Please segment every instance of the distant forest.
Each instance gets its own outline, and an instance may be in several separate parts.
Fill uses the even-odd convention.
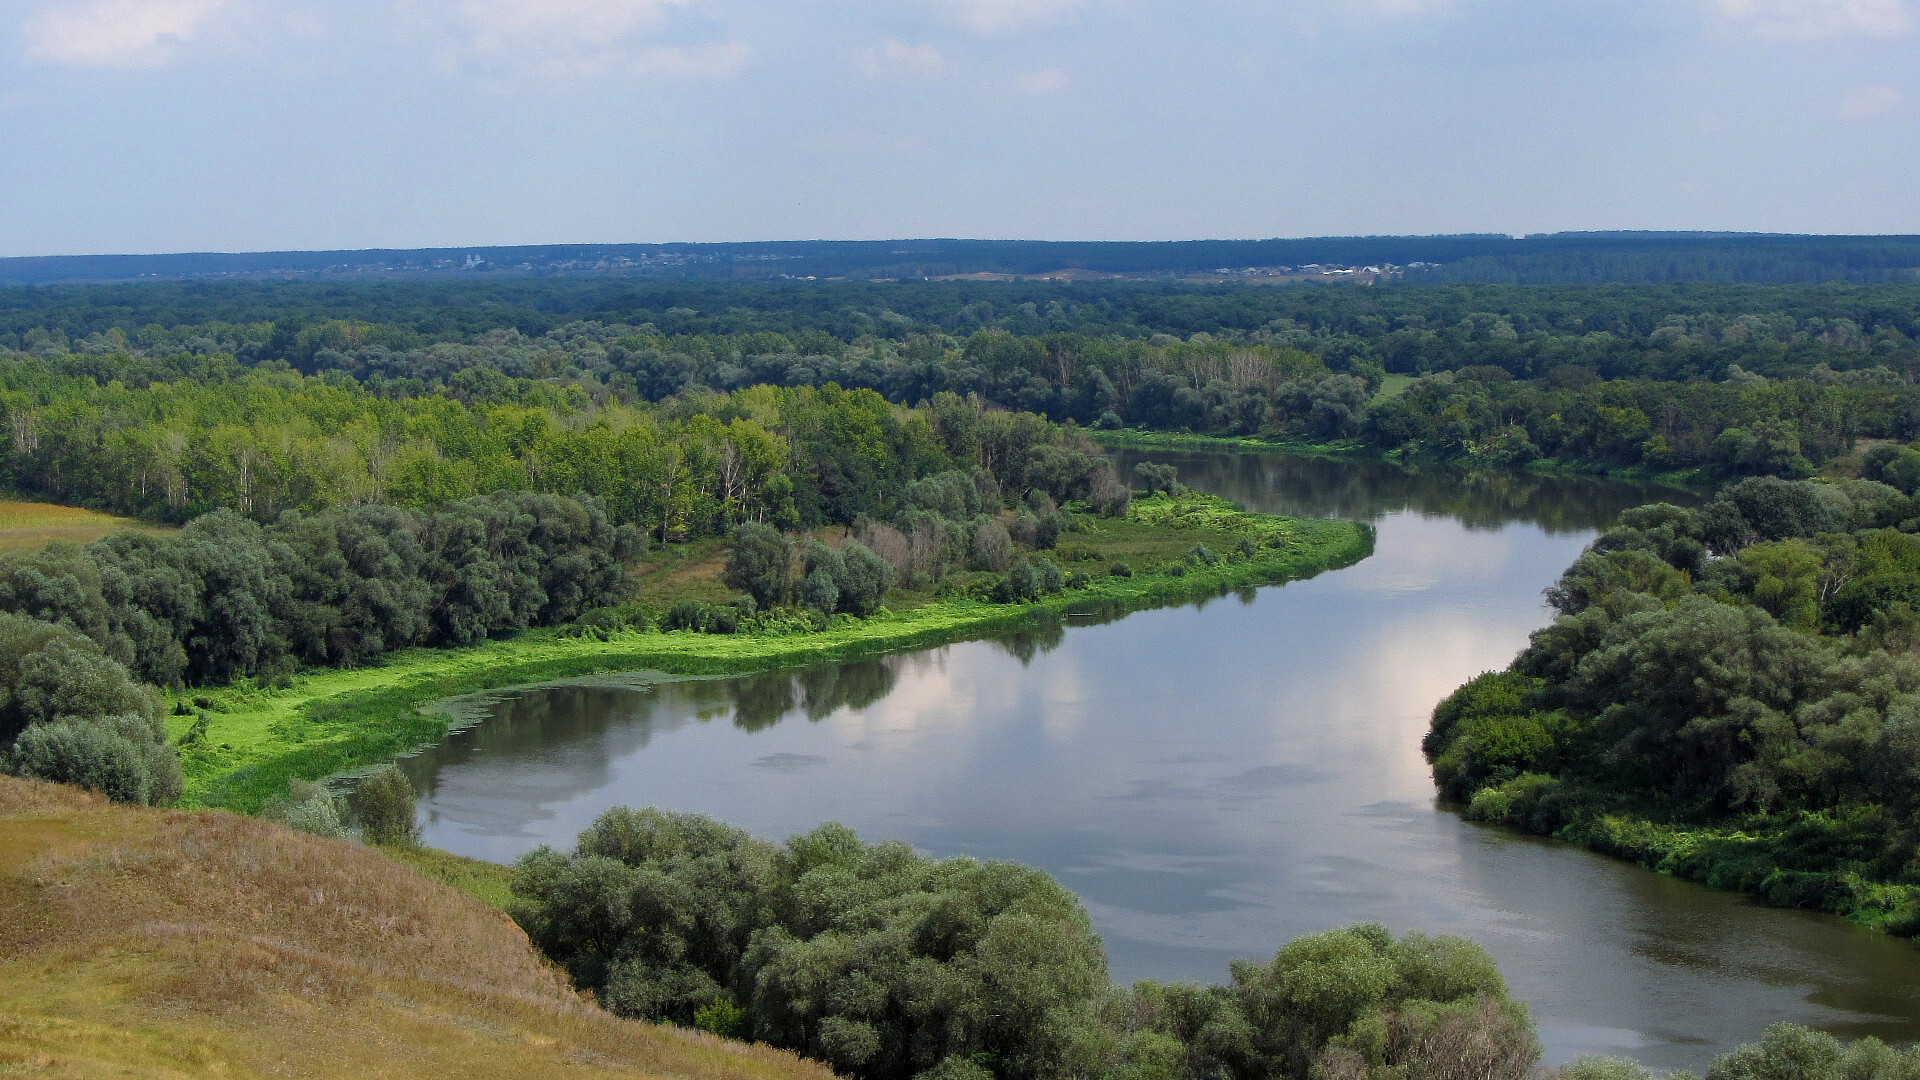
[[[535,408],[563,431],[646,403],[681,402],[666,415],[692,418],[709,398],[759,386],[867,390],[898,407],[968,397],[976,409],[1041,413],[1056,423],[1268,439],[1492,466],[1547,461],[1581,469],[1698,470],[1709,480],[1747,475],[1807,476],[1870,439],[1911,440],[1920,430],[1920,285],[1323,286],[1265,289],[1138,283],[637,281],[601,278],[441,282],[193,282],[35,287],[0,291],[0,411],[11,432],[0,466],[17,489],[96,501],[81,482],[131,434],[178,429],[218,482],[165,501],[176,510],[242,487],[240,462],[283,457],[275,413],[185,407],[218,384],[221,400],[253,400],[266,380],[298,375],[366,397],[395,419],[454,402],[462,409]],[[364,435],[367,460],[403,460],[421,436],[398,419]],[[155,513],[152,485],[108,500],[116,510]],[[445,445],[427,456],[464,459],[469,449]]]
[[[1833,281],[1872,283],[1913,280],[1920,265],[1920,237],[1619,232],[1547,234],[1519,238],[1496,234],[1158,242],[1059,242],[964,240],[804,241],[725,244],[626,244],[145,255],[83,255],[0,259],[0,284],[214,278],[481,278],[597,275],[716,279],[822,278],[915,279],[971,274],[1043,275],[1064,271],[1135,277],[1172,277],[1259,268],[1394,266],[1408,279],[1429,283],[1803,283]]]

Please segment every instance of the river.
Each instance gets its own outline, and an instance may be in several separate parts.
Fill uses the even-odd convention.
[[[573,685],[519,692],[487,703],[485,720],[405,765],[422,793],[426,843],[465,855],[506,862],[542,843],[565,847],[604,808],[625,803],[708,813],[775,840],[835,819],[873,839],[902,838],[926,853],[1015,860],[1046,868],[1083,898],[1108,949],[1112,977],[1223,981],[1231,957],[1267,958],[1288,939],[1357,921],[1471,937],[1488,947],[1534,1015],[1551,1064],[1589,1053],[1625,1054],[1654,1066],[1702,1068],[1711,1057],[1786,1019],[1850,1036],[1920,1039],[1920,949],[1823,916],[1774,910],[1554,843],[1469,824],[1438,805],[1419,743],[1433,705],[1468,676],[1504,666],[1548,616],[1540,593],[1614,514],[1659,494],[1594,480],[1410,474],[1381,463],[1344,463],[1247,454],[1155,453],[1190,483],[1262,511],[1371,520],[1379,529],[1376,555],[1351,568],[1198,604],[851,664],[744,677],[625,686]]]

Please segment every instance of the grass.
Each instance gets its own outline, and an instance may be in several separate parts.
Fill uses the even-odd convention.
[[[383,849],[387,855],[409,866],[423,876],[453,888],[495,909],[506,910],[511,900],[511,867],[469,858],[425,846]]]
[[[1418,380],[1417,376],[1401,374],[1389,374],[1384,377],[1381,384],[1372,400],[1375,403],[1396,397],[1404,393]]]
[[[269,822],[218,812],[162,811],[112,805],[76,789],[0,777],[0,1073],[55,1077],[222,1077],[238,1080],[291,1074],[318,1078],[645,1077],[680,1080],[832,1080],[829,1070],[788,1053],[611,1016],[574,992],[505,915],[369,847],[297,833]]]
[[[1248,436],[1221,436],[1142,429],[1089,429],[1085,433],[1096,442],[1106,446],[1149,449],[1239,449],[1317,457],[1354,457],[1377,456],[1376,452],[1358,440],[1337,440],[1319,443],[1295,440],[1273,439]]]
[[[112,533],[128,529],[152,532],[164,531],[158,527],[81,508],[48,503],[19,501],[0,501],[0,551],[38,550],[54,540],[85,544]]]
[[[1064,613],[1111,614],[1207,597],[1235,587],[1282,582],[1358,561],[1372,552],[1373,532],[1364,524],[1279,518],[1245,513],[1210,495],[1140,500],[1125,520],[1097,522],[1066,536],[1058,553],[1064,569],[1089,574],[1090,584],[1033,603],[1005,605],[965,598],[903,597],[899,607],[863,621],[837,615],[828,629],[814,633],[711,635],[689,632],[619,632],[603,640],[539,631],[467,648],[407,650],[360,669],[308,671],[278,689],[244,681],[222,688],[186,692],[206,702],[210,723],[204,736],[181,752],[187,776],[186,804],[255,811],[295,779],[318,779],[371,766],[445,739],[451,719],[434,703],[485,690],[618,672],[652,671],[685,676],[728,674],[829,663],[944,644],[1013,628]],[[1251,555],[1234,554],[1209,567],[1182,559],[1196,543],[1226,556],[1244,539],[1258,541]],[[188,731],[193,716],[171,717],[175,738]],[[1117,577],[1106,572],[1112,561],[1124,562],[1137,573]],[[690,588],[707,589],[704,579],[689,574]]]

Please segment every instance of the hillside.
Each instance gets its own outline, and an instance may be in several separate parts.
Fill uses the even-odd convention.
[[[648,1076],[721,1080],[831,1080],[828,1070],[783,1052],[723,1042],[707,1035],[617,1019],[572,993],[506,916],[363,845],[315,838],[258,820],[217,812],[167,812],[117,806],[70,788],[0,777],[0,1074],[24,1069],[37,1076],[547,1077]]]
[[[152,532],[163,531],[151,525],[82,508],[49,503],[0,500],[0,551],[37,550],[54,541],[86,544],[117,531],[129,529]]]

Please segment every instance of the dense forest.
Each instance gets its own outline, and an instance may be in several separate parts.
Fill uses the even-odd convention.
[[[1040,275],[1064,271],[1144,277],[1174,277],[1242,268],[1394,266],[1423,281],[1559,283],[1910,281],[1920,264],[1920,238],[1908,236],[1831,236],[1662,232],[1587,232],[1526,236],[1487,234],[1154,242],[1059,242],[944,239],[677,244],[625,244],[0,258],[0,282],[39,283],[167,278],[302,277],[338,280],[396,275],[454,278],[584,276],[724,279],[814,277],[909,279],[967,274]]]
[[[763,398],[719,408],[705,399],[758,386],[872,392],[896,406],[934,403],[945,393],[1088,428],[1141,428],[1369,448],[1417,459],[1512,465],[1544,460],[1574,467],[1697,472],[1708,477],[1805,476],[1868,439],[1909,439],[1919,430],[1920,286],[1430,287],[1203,288],[969,283],[638,284],[589,281],[394,285],[185,283],[13,290],[0,303],[0,398],[9,436],[0,461],[15,486],[128,512],[180,514],[178,502],[210,506],[226,494],[187,495],[131,468],[107,469],[140,492],[107,492],[88,456],[136,454],[167,468],[169,443],[129,446],[126,432],[227,424],[199,469],[251,472],[235,460],[274,454],[289,413],[349,438],[412,498],[429,444],[471,468],[512,467],[513,447],[457,445],[429,430],[459,411],[469,427],[496,433],[499,408],[546,409],[560,426],[630,425],[620,410],[664,403],[659,418],[736,415],[765,427],[772,412],[793,407]],[[314,411],[320,394],[347,395],[364,419]]]
[[[1470,816],[1574,840],[1720,886],[1756,892],[1775,904],[1831,910],[1877,921],[1898,934],[1920,934],[1920,520],[1913,492],[1920,454],[1881,446],[1867,456],[1867,479],[1819,483],[1753,477],[1729,488],[1700,511],[1661,504],[1630,510],[1571,566],[1547,595],[1559,618],[1537,633],[1508,670],[1473,679],[1438,707],[1425,746],[1444,797],[1468,803]]]

